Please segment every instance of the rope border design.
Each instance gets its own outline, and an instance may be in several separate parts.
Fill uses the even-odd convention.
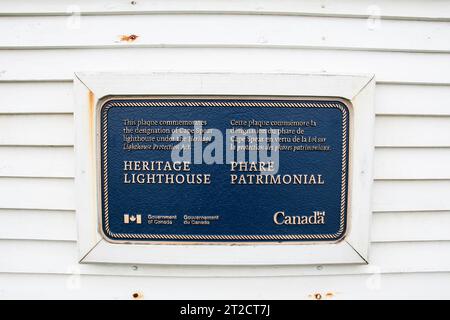
[[[315,102],[300,101],[251,101],[239,100],[219,101],[194,99],[190,100],[161,100],[149,100],[132,102],[128,101],[113,100],[105,103],[102,107],[101,111],[102,125],[101,129],[102,135],[101,147],[103,151],[102,156],[103,170],[103,205],[104,211],[103,218],[105,233],[114,240],[130,239],[131,240],[334,240],[339,238],[343,233],[345,226],[345,214],[347,206],[347,177],[348,166],[347,162],[348,152],[348,112],[340,102],[323,102],[319,101]],[[338,231],[334,234],[286,235],[191,235],[169,234],[137,234],[115,233],[111,232],[109,223],[108,176],[107,148],[108,134],[107,127],[108,123],[107,112],[112,107],[187,107],[264,107],[305,108],[338,108],[342,113],[342,169],[340,226]]]

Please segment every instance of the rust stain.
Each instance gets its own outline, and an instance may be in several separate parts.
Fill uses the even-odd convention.
[[[334,293],[332,292],[327,292],[326,294],[326,298],[329,299],[333,298],[334,297]]]
[[[120,41],[127,42],[133,42],[140,36],[133,34],[129,35],[124,35],[120,36]]]
[[[335,293],[331,292],[328,292],[324,294],[320,293],[314,293],[309,295],[309,297],[315,300],[331,299],[335,297]]]
[[[95,96],[94,94],[90,89],[88,95],[89,116],[89,129],[90,137],[94,137],[94,124]],[[91,145],[91,150],[93,150],[93,146],[92,143],[93,143],[92,139],[90,139]]]
[[[88,96],[89,104],[88,102],[89,106],[89,110],[90,114],[93,114],[94,104],[95,97],[94,93],[90,90],[89,91]]]
[[[89,122],[91,126],[91,129],[93,129],[94,119],[94,107],[95,96],[94,94],[90,89],[88,95],[89,114]]]
[[[93,91],[89,90],[88,93],[88,114],[89,136],[89,147],[90,153],[89,151],[90,163],[90,169],[87,171],[91,173],[96,173],[96,154],[95,150],[96,146],[95,141],[95,96]],[[95,206],[96,200],[91,202],[93,207],[93,212],[97,209]],[[96,196],[95,193],[92,193],[93,200]],[[95,190],[95,181],[93,186],[92,186]]]

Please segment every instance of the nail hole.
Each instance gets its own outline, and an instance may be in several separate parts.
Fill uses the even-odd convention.
[[[132,294],[133,299],[139,299],[143,298],[143,295],[141,293],[137,292],[136,292]]]

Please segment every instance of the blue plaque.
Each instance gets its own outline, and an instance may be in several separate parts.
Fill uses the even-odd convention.
[[[347,226],[350,121],[351,111],[349,103],[341,99],[241,97],[114,97],[102,102],[99,119],[101,227],[102,234],[110,242],[206,243],[303,242],[335,242],[344,238]]]

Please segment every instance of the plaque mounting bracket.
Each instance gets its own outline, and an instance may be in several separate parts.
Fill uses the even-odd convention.
[[[76,165],[76,210],[78,229],[79,263],[171,264],[176,265],[303,265],[326,264],[365,264],[369,262],[368,255],[370,237],[372,170],[374,147],[373,143],[375,114],[373,100],[375,81],[373,75],[360,75],[264,73],[174,73],[170,72],[138,73],[81,72],[75,74],[74,81],[75,95],[75,124],[76,136],[75,143]],[[294,244],[191,245],[109,243],[104,239],[99,231],[98,176],[97,160],[99,156],[96,148],[98,139],[97,130],[99,101],[113,95],[118,96],[260,96],[314,97],[345,98],[353,104],[353,118],[350,160],[351,164],[349,207],[349,230],[344,240],[336,243]]]

